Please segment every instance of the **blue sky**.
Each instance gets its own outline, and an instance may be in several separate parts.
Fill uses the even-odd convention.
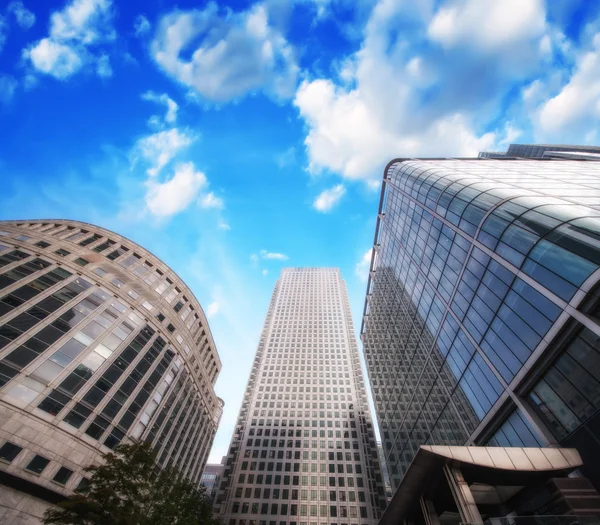
[[[597,144],[600,119],[600,4],[594,1],[490,0],[312,0],[215,3],[180,1],[118,2],[114,0],[23,0],[0,4],[0,218],[68,218],[95,223],[118,232],[145,246],[171,266],[191,287],[208,314],[223,366],[216,390],[227,404],[210,460],[218,460],[227,448],[274,282],[283,266],[337,266],[347,281],[355,323],[359,327],[382,168],[394,156],[470,156],[481,150],[504,150],[510,142],[552,142]]]

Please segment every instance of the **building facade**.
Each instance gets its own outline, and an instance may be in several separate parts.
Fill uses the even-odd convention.
[[[225,456],[220,464],[207,464],[202,474],[200,482],[206,489],[206,495],[213,505],[216,503],[216,496],[225,467]],[[218,512],[218,507],[214,509]]]
[[[506,152],[479,152],[479,158],[504,158],[508,157],[517,158],[570,158],[576,160],[600,160],[600,146],[572,145],[540,144],[511,144]]]
[[[521,159],[502,157],[471,159],[402,159],[390,162],[385,171],[361,333],[382,441],[393,488],[397,488],[420,445],[561,446],[577,448],[587,466],[583,473],[599,487],[600,439],[600,163],[592,161]]]
[[[82,468],[94,463],[121,442],[151,441],[160,466],[176,467],[191,481],[199,482],[222,412],[222,403],[212,388],[222,367],[203,310],[189,289],[168,266],[144,249],[118,234],[88,224],[61,220],[0,222],[0,522],[37,523],[43,511],[87,482]]]
[[[375,524],[385,506],[384,488],[377,453],[377,446],[371,420],[345,284],[338,269],[320,268],[289,268],[283,270],[274,290],[227,457],[227,464],[217,501],[226,525],[306,525]]]

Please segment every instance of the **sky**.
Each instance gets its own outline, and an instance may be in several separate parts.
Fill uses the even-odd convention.
[[[599,144],[600,114],[600,3],[595,0],[279,0],[219,2],[147,0],[140,2],[109,0],[13,0],[0,3],[0,219],[65,218],[93,223],[122,234],[150,250],[175,270],[193,291],[206,312],[223,366],[215,391],[225,402],[225,410],[209,461],[216,462],[226,453],[273,287],[283,266],[338,266],[348,286],[355,327],[359,331],[383,168],[391,158],[417,156],[472,156],[483,150],[505,150],[511,142]]]

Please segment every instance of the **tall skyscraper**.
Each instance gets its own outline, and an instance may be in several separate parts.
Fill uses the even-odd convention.
[[[226,525],[294,525],[375,524],[385,503],[384,488],[380,470],[376,442],[370,415],[345,284],[336,268],[289,268],[283,270],[274,290],[227,458],[227,464],[218,499]]]
[[[565,160],[546,156],[545,160],[505,157],[469,159],[396,159],[386,166],[361,333],[386,461],[390,471],[393,488],[397,487],[420,445],[561,446],[577,448],[589,467],[600,463],[600,162]],[[547,146],[536,152],[530,147],[509,149],[534,158],[558,148]],[[584,473],[599,487],[598,469],[588,468]],[[582,150],[577,147],[564,147],[563,152]]]
[[[191,291],[167,265],[133,242],[117,234],[91,225],[70,220],[0,222],[0,523],[38,523],[47,506],[63,499],[87,481],[84,467],[101,461],[101,456],[123,442],[150,441],[156,451],[159,465],[175,467],[191,481],[199,482],[222,412],[222,401],[215,395],[214,384],[222,367],[204,313]]]

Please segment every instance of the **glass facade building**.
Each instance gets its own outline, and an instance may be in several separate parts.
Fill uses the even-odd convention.
[[[385,496],[374,432],[371,420],[345,284],[338,269],[318,268],[284,268],[275,287],[226,460],[226,467],[217,500],[226,525],[301,525],[376,524],[385,505]]]
[[[222,403],[213,390],[221,365],[203,310],[189,289],[169,267],[147,251],[127,239],[99,227],[71,221],[0,222],[0,491],[0,521],[36,522],[50,502],[58,501],[86,482],[83,469],[122,442],[151,441],[156,452],[159,466],[176,467],[191,481],[199,482],[222,412]]]
[[[599,487],[600,437],[600,163],[594,161],[503,157],[468,159],[398,159],[389,163],[385,170],[361,335],[386,461],[394,490],[398,486],[420,445],[561,446],[577,448],[588,466],[583,473]]]
[[[224,457],[221,464],[207,464],[202,474],[200,482],[206,489],[206,495],[213,505],[216,503],[216,496],[225,467],[225,459]],[[218,512],[216,505],[214,510]]]

